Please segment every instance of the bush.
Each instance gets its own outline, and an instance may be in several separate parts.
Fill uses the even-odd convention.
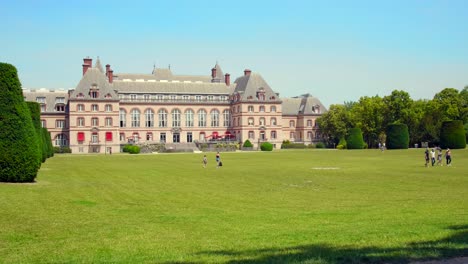
[[[325,148],[326,147],[324,143],[323,142],[320,142],[316,143],[315,147],[318,148]]]
[[[60,153],[58,154],[65,153],[72,153],[71,148],[67,147],[54,147],[53,150],[54,148],[54,153]]]
[[[45,161],[47,157],[46,148],[44,148],[44,143],[42,134],[42,130],[40,118],[40,107],[39,103],[35,102],[26,102],[27,105],[31,113],[31,116],[33,124],[35,129],[37,141],[38,143],[38,150],[40,154],[39,159],[40,157],[40,163],[45,162]]]
[[[273,149],[273,144],[272,144],[268,142],[263,142],[260,147],[261,149],[261,151],[272,151]]]
[[[305,144],[301,143],[284,143],[281,145],[281,149],[303,149],[308,147]]]
[[[131,154],[139,154],[140,152],[140,147],[135,145],[133,146],[131,146],[129,147],[129,151],[127,151]]]
[[[462,149],[466,148],[466,137],[465,132],[462,121],[458,120],[448,121],[442,123],[440,135],[440,139],[441,147],[443,148]]]
[[[131,152],[130,151],[130,147],[131,149],[132,145],[126,145],[122,148],[122,152],[127,153]]]
[[[244,142],[243,147],[245,148],[249,148],[253,147],[253,145],[248,139]]]
[[[344,137],[342,137],[339,141],[337,148],[340,149],[346,149],[347,147],[347,143]],[[341,144],[341,148],[339,147]]]
[[[42,128],[43,139],[44,139],[46,151],[47,153],[47,158],[55,156],[54,155],[54,150],[52,144],[50,132],[48,132],[47,128]]]
[[[391,124],[387,126],[386,133],[386,147],[389,149],[408,149],[409,145],[409,137],[408,126],[405,124],[394,123],[396,124]]]
[[[31,117],[31,113],[27,105],[24,101],[20,83],[16,68],[12,65],[5,63],[0,63],[0,181],[5,182],[33,182],[37,175],[38,170],[40,166],[41,154],[39,151],[39,144]]]
[[[349,128],[349,133],[347,139],[346,138],[347,144],[347,148],[350,149],[363,149],[365,145],[363,139],[362,132],[360,128],[351,128],[350,130]]]

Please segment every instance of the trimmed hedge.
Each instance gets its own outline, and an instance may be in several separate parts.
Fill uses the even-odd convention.
[[[141,149],[140,148],[139,146],[133,145],[125,145],[122,150],[122,152],[124,152],[132,154],[139,154]]]
[[[347,143],[344,137],[342,138],[341,138],[337,146],[337,149],[346,149],[347,147]]]
[[[40,116],[40,104],[36,102],[25,102],[28,106],[31,113],[31,116],[32,120],[36,133],[37,140],[39,144],[38,144],[40,155],[40,163],[44,162],[47,158],[47,153],[45,152],[44,143],[42,134],[42,130]]]
[[[408,149],[409,145],[409,135],[408,126],[405,124],[395,123],[387,126],[386,131],[386,148],[391,149]]]
[[[363,149],[365,146],[364,140],[363,139],[362,132],[360,128],[352,128],[348,131],[349,133],[347,139],[346,138],[347,144],[347,148],[350,149]]]
[[[47,154],[47,158],[55,156],[54,155],[54,151],[53,147],[50,132],[46,129],[48,128],[42,128],[43,134],[42,132],[44,140]]]
[[[273,144],[272,144],[268,142],[263,142],[260,147],[261,149],[261,151],[272,151],[273,149]]]
[[[248,139],[244,142],[243,147],[245,148],[249,148],[253,147],[253,145]]]
[[[441,147],[443,148],[462,149],[466,148],[466,137],[464,128],[461,120],[455,120],[451,121],[446,121],[442,123],[440,135],[440,139]]]
[[[31,117],[31,113],[27,105],[24,101],[20,83],[16,69],[13,65],[5,63],[0,63],[0,161],[0,181],[5,182],[33,182],[37,175],[38,170],[40,166],[41,154],[39,151],[39,144]]]
[[[69,147],[54,147],[53,150],[54,148],[54,153],[60,153],[58,154],[67,153],[72,153],[71,148]]]
[[[322,148],[320,149],[325,148],[326,148],[326,147],[325,143],[321,142],[319,142],[315,144],[316,149],[317,148]]]

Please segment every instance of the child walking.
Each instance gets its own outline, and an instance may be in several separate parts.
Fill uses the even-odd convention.
[[[205,154],[202,161],[203,164],[203,168],[206,168],[207,164],[207,158]]]

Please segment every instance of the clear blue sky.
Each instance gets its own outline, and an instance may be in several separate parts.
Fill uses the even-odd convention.
[[[260,73],[274,90],[287,97],[308,93],[320,99],[326,105],[358,100],[360,96],[387,95],[394,89],[407,91],[413,99],[430,98],[447,86],[461,90],[468,82],[468,1],[299,1],[85,1],[21,1],[0,0],[2,27],[0,34],[0,61],[11,63],[18,68],[23,88],[74,88],[81,78],[82,58],[88,56],[95,58],[99,55],[103,64],[111,64],[114,72],[139,73],[151,73],[154,61],[159,68],[170,64],[174,74],[209,75],[211,67],[218,61],[224,72],[230,72],[232,80],[241,75],[246,67]]]

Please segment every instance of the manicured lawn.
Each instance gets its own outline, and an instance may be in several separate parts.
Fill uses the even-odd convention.
[[[202,168],[202,154],[106,155],[57,155],[43,164],[35,184],[0,184],[0,262],[9,263],[88,263],[93,262],[146,263],[238,263],[318,263],[405,262],[417,259],[443,258],[468,255],[468,150],[453,150],[453,167],[424,167],[423,149],[390,151],[368,150],[357,151],[305,150],[241,153],[222,153],[223,167],[217,170],[214,165],[214,153],[208,153],[209,161],[208,168]]]

